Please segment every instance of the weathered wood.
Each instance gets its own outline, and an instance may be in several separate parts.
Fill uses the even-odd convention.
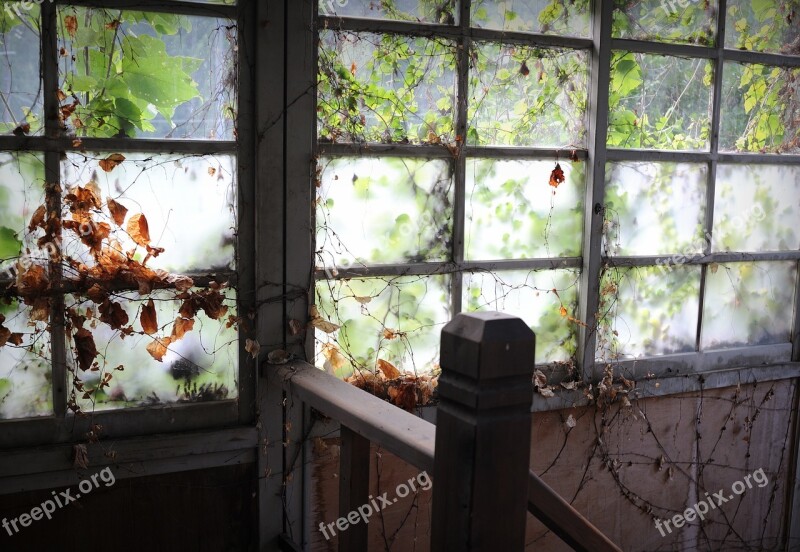
[[[619,548],[550,487],[537,476],[533,471],[529,471],[528,504],[529,511],[546,526],[577,552],[622,552]]]
[[[535,336],[528,326],[518,318],[495,312],[460,314],[442,330],[441,355],[442,374],[439,381],[440,402],[437,414],[436,453],[433,496],[431,551],[467,551],[524,550],[531,428],[532,375],[535,355]]]
[[[335,529],[339,538],[339,550],[351,552],[368,552],[368,525],[359,519],[354,523],[348,519],[349,514],[357,511],[359,507],[369,502],[370,441],[344,426],[341,426],[341,447],[339,481],[339,516],[348,520],[348,527],[343,531],[339,526]]]
[[[288,386],[290,393],[324,415],[336,420],[353,431],[423,470],[432,472],[434,462],[435,426],[391,404],[338,379],[302,361],[297,361],[280,368],[278,372]]]

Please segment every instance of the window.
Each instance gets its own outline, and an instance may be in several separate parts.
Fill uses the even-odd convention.
[[[648,0],[592,6],[590,2],[430,1],[387,3],[320,1],[319,8],[316,209],[316,352],[318,365],[345,377],[357,372],[425,374],[436,370],[440,327],[460,311],[496,309],[522,317],[537,332],[537,364],[553,381],[599,379],[609,366],[631,379],[767,363],[785,363],[798,359],[798,235],[794,226],[800,202],[800,52],[797,2],[677,2]]]
[[[2,296],[0,310],[0,420],[39,419],[30,441],[43,442],[73,431],[75,415],[91,414],[92,424],[113,427],[115,434],[163,425],[163,419],[114,416],[136,407],[210,403],[205,409],[171,409],[169,416],[174,429],[238,420],[237,399],[253,391],[240,378],[237,273],[252,255],[237,246],[240,197],[239,186],[238,10],[228,1],[167,3],[136,11],[101,2],[89,7],[62,2],[4,2],[0,16],[0,246]]]

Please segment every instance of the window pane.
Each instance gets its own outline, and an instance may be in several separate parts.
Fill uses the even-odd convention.
[[[695,350],[699,306],[700,267],[694,266],[650,267],[624,269],[610,269],[602,276],[600,296],[600,311],[602,315],[598,329],[597,355],[599,361],[608,361],[674,353],[690,352]]]
[[[318,128],[321,141],[337,142],[430,143],[453,142],[455,91],[455,47],[449,41],[396,35],[323,31],[320,38]]]
[[[440,331],[450,318],[449,299],[449,278],[441,276],[396,277],[321,281],[316,284],[317,307],[321,318],[340,327],[329,333],[316,329],[317,351],[317,364],[340,377],[348,377],[355,369],[375,371],[378,359],[389,362],[400,370],[418,374],[429,372],[438,366]]]
[[[580,325],[577,321],[579,272],[575,270],[544,271],[515,271],[491,273],[478,272],[464,275],[464,310],[470,311],[493,310],[520,317],[532,328],[536,335],[536,363],[571,362],[577,350],[577,333]]]
[[[726,47],[735,49],[774,52],[796,55],[800,55],[800,0],[728,0],[726,15]]]
[[[0,12],[0,100],[0,134],[11,134],[16,128],[18,134],[38,134],[42,131],[43,99],[39,68],[40,48],[39,6],[28,3],[28,9],[22,2],[3,2],[3,8]]]
[[[720,149],[727,151],[790,153],[800,152],[800,68],[789,69],[753,64],[726,63],[724,69],[721,115],[720,140]]]
[[[788,165],[719,165],[717,176],[713,238],[712,242],[714,251],[736,251],[749,252],[797,250],[800,246],[800,237],[797,222],[800,218],[800,167]]]
[[[406,0],[386,1],[364,0],[319,0],[319,14],[323,16],[354,17],[394,20],[452,25],[457,23],[458,13],[458,2],[454,0]]]
[[[566,35],[588,37],[591,33],[591,3],[587,0],[577,0],[566,2],[559,0],[473,0],[471,8],[471,24],[476,27],[505,31]]]
[[[567,161],[559,164],[564,173],[564,181],[555,187],[550,184],[550,176],[556,165],[554,161],[470,159],[467,163],[466,190],[466,234],[465,238],[466,256],[468,260],[539,258],[565,256],[580,256],[583,231],[583,203],[585,187],[585,167],[582,162],[574,163]]]
[[[706,290],[701,344],[702,348],[709,349],[747,345],[759,345],[791,342],[791,330],[794,307],[796,275],[796,262],[745,262],[710,266],[706,280]]]
[[[473,145],[490,145],[560,147],[581,147],[585,145],[588,68],[588,57],[584,51],[545,49],[498,43],[476,43],[472,59],[469,93],[469,121],[468,142]]]
[[[452,217],[453,191],[451,171],[447,161],[400,158],[340,158],[321,160],[322,167],[317,206],[317,245],[320,249],[319,260],[324,266],[348,266],[354,263],[385,263],[441,261],[449,259],[452,242]]]
[[[151,293],[159,328],[158,333],[151,335],[144,334],[141,320],[142,312],[147,303],[137,292],[114,293],[110,301],[118,305],[105,313],[103,307],[87,299],[67,298],[67,307],[87,317],[98,353],[95,366],[87,370],[81,369],[72,333],[68,341],[68,363],[71,371],[76,374],[81,383],[77,391],[76,401],[83,411],[184,402],[201,402],[237,398],[238,335],[234,320],[236,316],[236,293],[232,290],[226,290],[208,300],[187,327],[186,301],[175,298],[186,295],[164,290]],[[97,323],[94,317],[106,316],[124,324]],[[176,331],[186,332],[181,339],[177,338]],[[99,387],[107,377],[109,386]],[[163,355],[160,362],[154,357]],[[170,344],[164,338],[173,338]],[[159,351],[159,344],[166,346]]]
[[[613,55],[611,71],[609,127],[607,144],[612,147],[675,150],[707,150],[710,146],[708,141],[711,104],[712,66],[708,60],[678,58],[666,56],[623,52],[617,52]]]
[[[675,43],[681,43],[714,46],[716,33],[716,21],[719,7],[717,0],[616,0],[612,33],[614,37]]]
[[[38,154],[26,153],[0,153],[0,281],[14,279],[16,272],[16,262],[23,248],[31,250],[31,259],[39,258],[36,241],[44,232],[38,229],[28,232],[28,226],[33,214],[44,201],[44,168],[42,156]]]
[[[707,175],[707,164],[675,163],[621,162],[607,164],[606,201],[606,220],[604,226],[604,248],[607,255],[650,255],[674,253],[695,254],[705,250],[704,228]]]
[[[232,140],[234,136],[234,121],[237,110],[235,65],[236,45],[236,27],[230,20],[169,14],[67,7],[59,9],[59,46],[64,49],[60,61],[60,76],[63,95],[61,113],[69,130],[77,136],[101,137],[124,136],[145,138],[200,139]]]
[[[49,312],[46,308],[40,312],[41,320],[34,321],[29,318],[30,308],[15,301],[4,300],[0,300],[0,362],[0,419],[19,418],[52,414],[52,390],[50,368],[50,340],[47,328],[49,324]]]
[[[62,164],[62,181],[67,194],[80,187],[94,190],[101,208],[92,210],[95,223],[108,225],[109,239],[119,241],[117,249],[124,252],[135,250],[135,258],[141,261],[148,254],[144,247],[138,247],[129,233],[133,216],[144,213],[152,245],[166,250],[148,261],[147,266],[172,272],[211,272],[233,268],[236,218],[235,158],[225,155],[197,157],[145,154],[127,154],[127,158],[108,172],[102,167],[114,154],[86,154],[70,153]],[[64,253],[87,264],[92,262],[86,242],[80,243],[78,231],[64,232]],[[114,220],[107,200],[112,200],[124,208],[120,225]],[[64,214],[66,220],[76,220],[76,216],[68,211]]]

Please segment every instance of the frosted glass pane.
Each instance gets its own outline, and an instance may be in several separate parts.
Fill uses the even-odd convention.
[[[701,348],[711,349],[745,345],[759,345],[785,343],[790,343],[796,284],[796,262],[748,262],[716,265],[710,265],[706,280],[706,289]]]
[[[18,258],[23,249],[31,250],[31,259],[48,259],[47,253],[38,251],[37,242],[44,232],[38,228],[28,232],[28,226],[34,213],[44,202],[44,164],[42,155],[29,153],[0,153],[0,280],[10,280],[15,278]]]
[[[234,266],[236,213],[235,158],[223,155],[196,157],[129,153],[123,162],[108,172],[101,168],[102,161],[108,158],[109,154],[83,154],[70,153],[62,164],[62,177],[66,193],[95,181],[100,192],[102,208],[94,218],[111,226],[110,239],[116,239],[125,253],[136,247],[127,230],[127,225],[134,215],[141,213],[146,216],[152,246],[164,248],[164,252],[148,261],[147,267],[175,272],[210,272],[228,270]],[[65,232],[64,249],[66,254],[91,265],[87,246],[79,241],[76,233]],[[110,198],[129,210],[122,227],[117,226],[111,216],[106,203]],[[139,246],[135,259],[142,261],[147,252]]]
[[[346,266],[359,263],[379,263],[441,261],[449,258],[451,247],[453,188],[449,165],[446,161],[396,158],[364,158],[321,159],[321,183],[318,189],[317,230],[318,263],[327,266]]]
[[[559,163],[564,173],[564,181],[555,188],[549,184],[551,173],[555,167],[555,161],[468,159],[467,164],[466,189],[466,258],[472,260],[538,258],[565,256],[580,256],[584,218],[583,203],[585,188],[585,164],[566,161]]]
[[[452,25],[457,23],[458,13],[458,0],[398,0],[386,1],[364,0],[319,0],[319,14],[323,16],[352,17],[406,21]]]
[[[797,224],[800,219],[800,167],[788,165],[719,165],[717,175],[714,223],[712,244],[715,251],[734,251],[751,252],[797,250],[800,246],[800,231]]]
[[[77,370],[85,391],[96,388],[103,378],[110,376],[109,386],[85,397],[79,391],[77,395],[78,403],[84,411],[185,402],[200,402],[237,398],[238,334],[235,326],[228,327],[231,316],[236,317],[236,293],[232,290],[226,290],[223,304],[228,310],[217,320],[213,320],[202,310],[196,315],[193,327],[181,339],[169,344],[161,362],[157,361],[146,348],[158,338],[170,337],[184,301],[175,299],[175,292],[157,291],[152,293],[159,331],[152,336],[144,334],[141,322],[141,312],[147,301],[134,292],[119,293],[111,298],[125,311],[133,335],[124,336],[122,332],[102,323],[95,323],[91,330],[98,353],[96,370],[82,371],[78,367],[73,339],[68,339],[68,360],[71,370]],[[79,300],[68,296],[67,306],[81,312],[91,309],[96,316],[100,316],[98,305],[87,299]]]
[[[544,147],[582,147],[585,143],[588,78],[588,57],[584,51],[535,48],[517,44],[483,43],[476,42],[473,46],[472,65],[470,74],[468,114],[469,126],[467,138],[469,144],[480,145],[535,146]]]
[[[607,164],[606,197],[606,221],[604,227],[604,247],[607,255],[648,255],[681,253],[689,255],[703,252],[706,243],[704,239],[704,225],[707,178],[707,164],[671,163],[621,162]]]
[[[0,302],[0,343],[5,343],[0,348],[0,419],[5,419],[52,415],[52,390],[50,368],[50,338],[46,322],[34,322],[29,319],[30,308],[13,301],[9,303],[4,300]]]
[[[726,14],[726,47],[739,50],[751,50],[783,53],[796,55],[800,54],[800,0],[728,0]]]
[[[578,303],[579,272],[572,270],[550,271],[514,271],[491,273],[478,272],[464,275],[464,310],[470,311],[495,310],[522,318],[536,334],[536,363],[543,364],[558,361],[567,362],[574,358],[577,350],[577,333],[580,326],[576,323]]]
[[[720,150],[733,151],[771,153],[800,153],[800,68],[784,68],[753,64],[725,63],[724,71],[721,111],[720,136]]]
[[[625,52],[615,52],[612,57],[609,108],[609,127],[607,143],[610,147],[674,150],[708,150],[709,144],[711,86],[713,81],[712,63],[707,60]]]
[[[641,40],[713,46],[715,42],[717,13],[719,6],[716,0],[695,1],[677,0],[616,0],[612,33],[615,38],[628,38]]]
[[[613,269],[606,272],[601,280],[600,309],[603,317],[598,328],[597,359],[607,361],[694,351],[695,347],[699,308],[700,266],[680,266],[675,267],[649,267],[625,269]]]
[[[455,67],[455,45],[449,41],[399,35],[322,31],[320,35],[318,87],[318,129],[321,142],[454,143]]]
[[[476,27],[503,31],[528,32],[589,37],[591,32],[591,2],[583,0],[564,2],[560,0],[473,0],[471,7],[471,24]]]
[[[449,277],[405,277],[388,278],[364,278],[318,282],[316,286],[317,307],[321,318],[340,327],[330,333],[316,329],[317,350],[316,364],[341,377],[348,377],[355,369],[375,371],[378,359],[390,362],[400,370],[418,374],[427,373],[438,367],[440,336],[441,330],[451,317],[449,306]]]
[[[41,134],[43,130],[43,98],[39,64],[40,60],[40,43],[39,5],[29,3],[4,1],[0,7],[0,79],[0,134],[10,134],[16,130],[20,134],[34,135]]]

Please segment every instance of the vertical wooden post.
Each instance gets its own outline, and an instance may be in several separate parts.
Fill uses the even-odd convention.
[[[443,329],[441,339],[441,358],[442,374],[439,381],[440,402],[437,413],[431,550],[471,552],[522,551],[524,547],[527,506],[531,426],[532,379],[535,354],[535,335],[521,319],[500,313],[486,312],[459,315]]]
[[[340,478],[339,487],[339,517],[347,519],[350,512],[356,512],[359,507],[369,502],[370,451],[370,441],[342,425],[341,430]],[[343,531],[338,526],[335,530],[338,534],[339,550],[343,552],[368,552],[368,526],[365,522],[354,515],[348,521],[347,528]]]

